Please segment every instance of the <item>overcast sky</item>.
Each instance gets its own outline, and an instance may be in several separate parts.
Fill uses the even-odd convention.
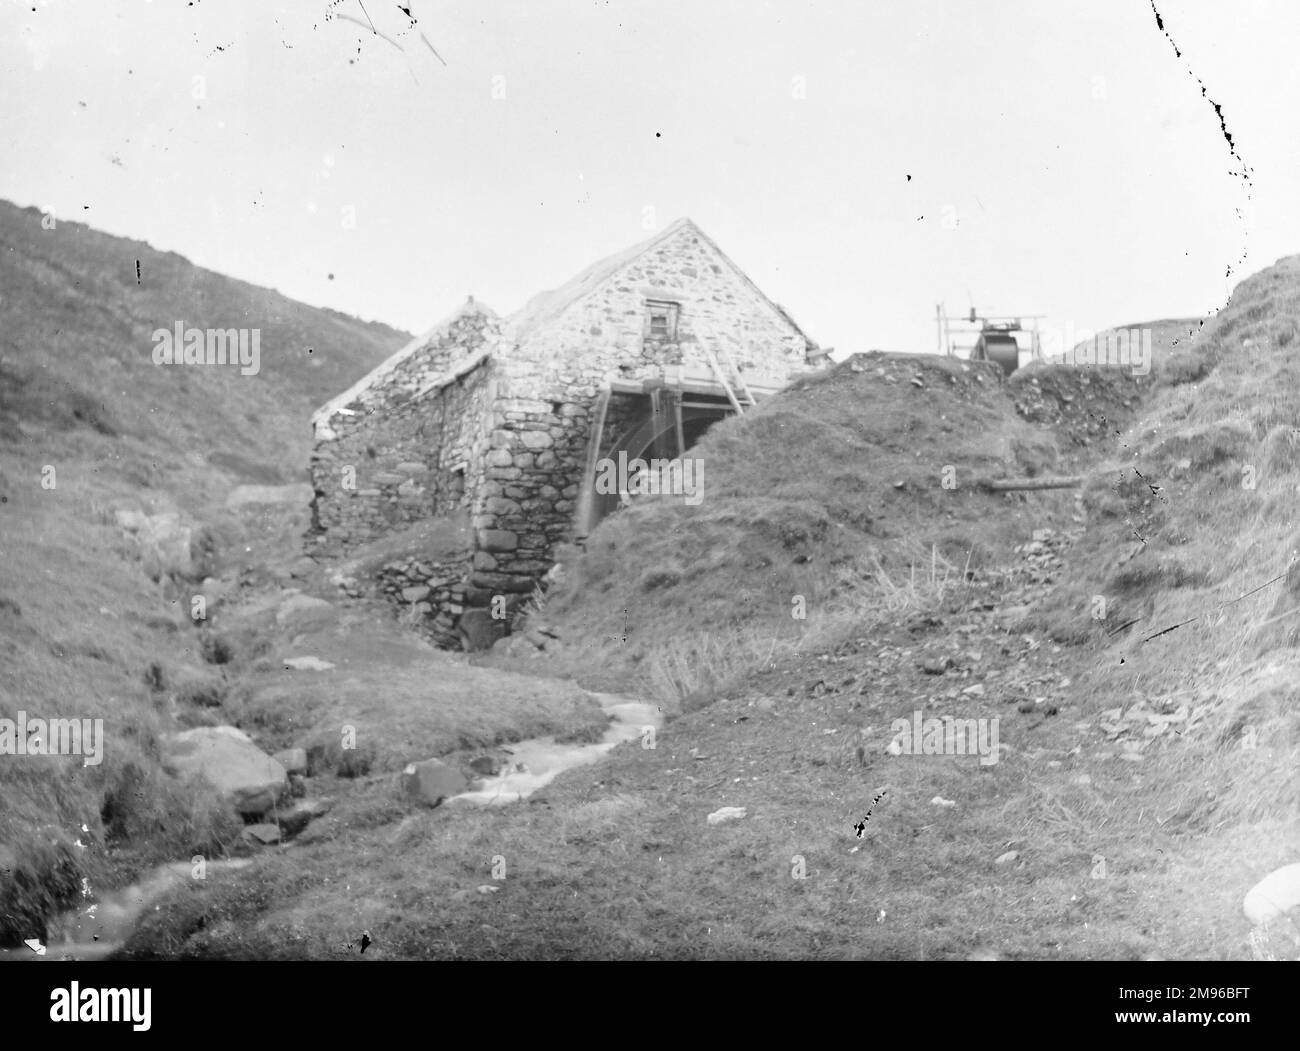
[[[0,196],[180,253],[199,264],[315,303],[420,332],[473,295],[501,313],[688,214],[819,342],[838,351],[935,349],[934,308],[1049,314],[1052,325],[1092,328],[1215,311],[1240,278],[1300,249],[1300,6],[1289,0],[1156,0],[1179,59],[1146,0],[820,2],[411,0],[409,19],[395,2],[347,0],[0,0]],[[1200,85],[1221,111],[1251,178],[1248,186]]]

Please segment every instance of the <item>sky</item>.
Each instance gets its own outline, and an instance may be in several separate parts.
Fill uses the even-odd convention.
[[[370,0],[0,0],[0,197],[182,254],[195,263],[317,304],[420,333],[473,297],[502,314],[682,216],[690,217],[819,343],[837,352],[936,350],[936,303],[953,313],[1041,314],[1056,332],[1213,314],[1242,278],[1300,249],[1300,6],[1289,0],[1156,0],[1164,31],[1149,0],[780,0],[622,0],[412,0],[408,5]]]

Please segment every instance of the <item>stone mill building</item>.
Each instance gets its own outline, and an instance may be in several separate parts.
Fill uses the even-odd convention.
[[[552,566],[552,553],[560,542],[582,541],[603,515],[618,506],[618,497],[595,492],[592,478],[601,457],[675,457],[694,444],[710,425],[780,389],[793,375],[818,365],[823,355],[784,310],[770,299],[689,219],[680,219],[643,243],[596,263],[558,289],[540,294],[504,319],[472,298],[453,315],[413,341],[314,413],[313,522],[307,550],[321,559],[347,556],[432,519],[442,519],[453,541],[436,552],[411,551],[380,574],[382,589],[415,605],[436,639],[456,643],[458,622],[500,595],[513,610]]]

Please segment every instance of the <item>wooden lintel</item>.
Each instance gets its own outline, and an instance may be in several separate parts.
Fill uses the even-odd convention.
[[[656,377],[644,380],[618,379],[609,381],[608,389],[615,393],[636,394],[647,394],[654,389],[666,389],[688,394],[712,395],[719,397],[727,397],[726,391],[721,384],[705,381],[688,380],[678,381],[666,381]],[[751,383],[748,384],[750,393],[757,398],[774,395],[782,388]]]

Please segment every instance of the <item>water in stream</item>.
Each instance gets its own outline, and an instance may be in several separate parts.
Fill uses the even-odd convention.
[[[498,776],[481,780],[477,789],[447,799],[445,803],[497,805],[518,801],[538,790],[566,770],[596,762],[620,743],[637,740],[650,728],[662,727],[662,714],[656,705],[609,694],[590,694],[613,719],[599,742],[588,744],[558,744],[553,737],[534,738],[511,745],[512,760]],[[103,959],[123,945],[144,914],[165,892],[192,878],[191,862],[166,863],[124,890],[88,896],[85,903],[58,916],[47,924],[49,941],[43,956],[30,948],[0,949],[0,960]],[[252,864],[251,858],[207,862],[206,878],[213,879]]]
[[[662,714],[656,705],[609,694],[590,693],[613,720],[600,741],[593,744],[558,744],[553,737],[534,738],[511,745],[512,760],[498,776],[482,779],[477,789],[451,797],[443,803],[472,803],[480,805],[496,805],[518,801],[547,784],[564,771],[597,761],[619,744],[640,739],[648,727],[662,727]]]
[[[0,949],[0,960],[100,960],[121,948],[144,914],[169,889],[193,879],[193,865],[189,862],[174,862],[162,865],[126,888],[101,894],[90,892],[82,905],[65,912],[47,922],[47,942],[44,956],[28,946],[12,949]],[[249,858],[206,862],[205,880],[220,879],[224,874],[251,865]]]

